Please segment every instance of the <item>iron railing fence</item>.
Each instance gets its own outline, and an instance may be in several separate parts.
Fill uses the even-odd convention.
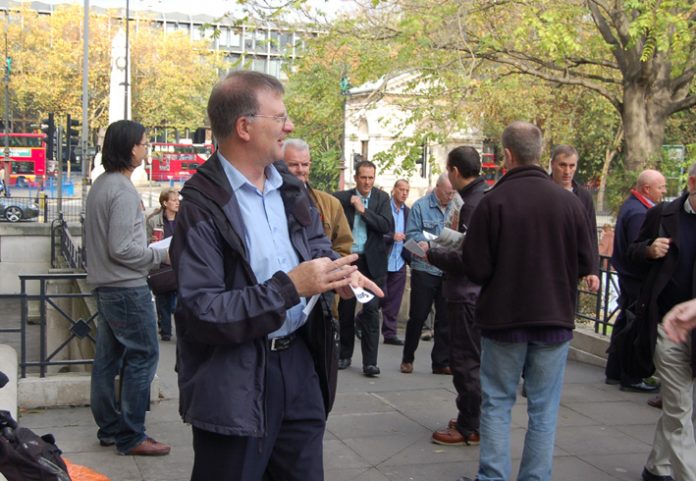
[[[593,293],[587,290],[583,282],[579,283],[577,301],[576,318],[593,323],[595,332],[605,335],[610,335],[609,330],[620,308],[618,302],[619,289],[617,272],[611,266],[610,257],[600,256],[600,286],[597,292]]]
[[[20,283],[20,293],[0,295],[0,304],[4,307],[5,313],[3,326],[0,330],[2,342],[12,345],[19,353],[20,377],[25,378],[29,371],[35,372],[37,368],[40,377],[45,377],[50,366],[92,365],[93,359],[58,359],[59,354],[64,353],[70,342],[76,339],[87,339],[96,345],[96,341],[91,332],[96,332],[95,320],[98,313],[94,313],[86,319],[76,317],[60,304],[65,300],[69,300],[92,297],[92,293],[76,292],[62,292],[58,289],[50,293],[49,284],[58,282],[61,286],[67,281],[76,281],[86,278],[86,273],[59,273],[51,274],[19,275]],[[49,352],[48,339],[48,317],[49,307],[56,313],[56,319],[67,321],[69,326],[64,338]],[[28,291],[28,283],[39,282],[37,295]],[[30,303],[36,303],[35,319],[30,319]]]

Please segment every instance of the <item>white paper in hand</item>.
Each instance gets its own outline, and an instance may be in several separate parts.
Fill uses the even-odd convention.
[[[351,288],[354,294],[357,301],[362,304],[366,303],[373,299],[376,296],[360,287],[353,287],[351,284]]]
[[[316,304],[321,294],[317,294],[313,296],[312,296],[308,302],[306,304],[302,312],[303,316],[303,321],[307,319],[309,316],[312,310]]]
[[[410,239],[404,244],[404,248],[406,249],[413,254],[423,259],[426,255],[425,251],[422,249],[414,239]]]
[[[163,239],[159,241],[153,242],[149,244],[149,247],[161,249],[169,249],[171,243],[172,237],[173,236],[169,236],[169,237]]]

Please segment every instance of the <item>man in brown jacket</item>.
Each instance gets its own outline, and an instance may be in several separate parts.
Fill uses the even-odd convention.
[[[328,193],[312,188],[309,183],[309,177],[311,166],[311,159],[309,146],[303,139],[292,138],[284,140],[283,147],[283,156],[289,171],[305,184],[307,190],[319,213],[326,235],[331,242],[333,250],[344,256],[350,254],[353,241],[351,229],[348,224],[344,211],[338,199]]]

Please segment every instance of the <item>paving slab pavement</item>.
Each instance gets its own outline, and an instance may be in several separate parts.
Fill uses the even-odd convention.
[[[353,360],[354,366],[340,372],[336,404],[328,420],[324,443],[325,480],[333,481],[453,481],[464,475],[475,477],[479,447],[444,447],[430,443],[431,431],[443,427],[455,414],[455,393],[450,376],[431,375],[429,356],[432,342],[422,342],[417,353],[414,374],[406,375],[399,372],[401,347],[380,344],[379,363],[382,373],[379,378],[365,378],[361,372],[359,351]],[[570,360],[567,367],[554,452],[554,481],[639,481],[644,462],[649,452],[659,411],[646,405],[649,395],[623,392],[604,384],[603,369]],[[87,465],[109,476],[112,481],[184,481],[189,479],[193,460],[190,428],[182,423],[178,414],[176,376],[173,370],[175,343],[162,342],[158,374],[164,398],[153,405],[147,419],[148,435],[172,445],[170,456],[155,458],[118,456],[113,448],[100,447],[96,437],[96,428],[88,407],[81,407],[25,411],[20,414],[20,422],[40,434],[52,431],[66,457],[79,464]],[[512,412],[511,448],[514,474],[518,468],[524,440],[526,421],[526,400],[520,397]]]

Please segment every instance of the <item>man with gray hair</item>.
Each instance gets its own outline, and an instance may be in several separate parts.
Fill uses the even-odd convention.
[[[435,304],[434,341],[431,357],[433,374],[451,374],[449,363],[449,348],[448,321],[446,317],[446,301],[442,289],[442,281],[443,271],[430,264],[424,259],[413,256],[411,263],[411,283],[409,319],[407,323],[405,340],[400,369],[402,373],[408,374],[413,372],[413,364],[424,322]],[[438,177],[432,192],[417,200],[411,208],[406,228],[406,239],[415,241],[422,245],[423,250],[427,252],[428,244],[424,232],[437,236],[441,233],[450,214],[451,202],[456,192],[453,188],[445,172]]]
[[[304,140],[296,138],[285,139],[283,146],[283,157],[289,172],[303,182],[312,201],[317,209],[322,222],[325,234],[331,242],[334,250],[343,256],[350,255],[353,241],[351,230],[340,202],[335,197],[328,193],[312,188],[309,183],[310,169],[312,164],[309,145]]]
[[[539,163],[542,147],[542,132],[531,123],[516,121],[503,131],[502,141],[507,172],[483,198],[473,214],[462,249],[462,271],[474,282],[482,286],[475,312],[476,323],[481,330],[481,363],[480,374],[482,394],[480,429],[480,458],[478,480],[502,481],[511,479],[510,434],[511,410],[515,402],[520,374],[525,370],[529,421],[517,480],[552,480],[553,446],[567,354],[574,326],[577,284],[579,279],[592,273],[594,254],[585,211],[576,196],[554,183]],[[593,280],[589,288],[596,290],[599,284]]]

